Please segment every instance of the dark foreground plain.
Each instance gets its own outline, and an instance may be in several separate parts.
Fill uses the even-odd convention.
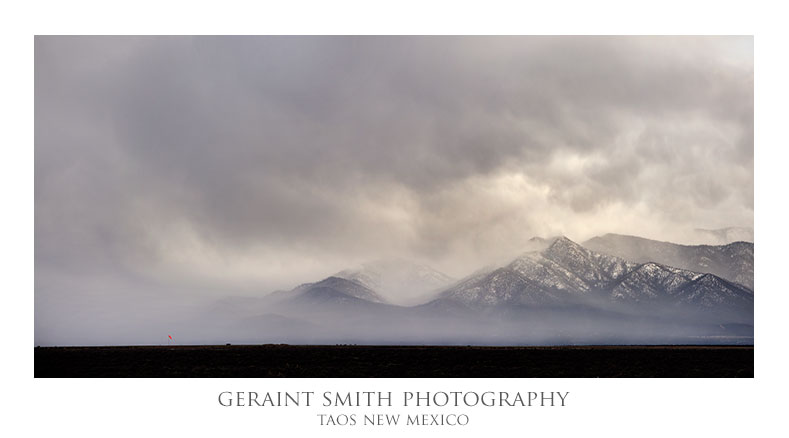
[[[106,347],[35,347],[35,377],[399,377],[476,377],[523,378],[537,377],[754,377],[754,346],[568,346],[546,347],[406,346],[306,345],[224,345],[220,346],[128,346]]]

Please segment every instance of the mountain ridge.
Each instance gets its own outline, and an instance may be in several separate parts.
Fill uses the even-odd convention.
[[[261,337],[271,342],[289,341],[303,343],[344,342],[504,344],[523,343],[692,343],[749,342],[748,334],[753,330],[753,290],[712,273],[698,272],[653,261],[639,262],[594,250],[563,236],[547,239],[532,239],[523,253],[499,265],[479,270],[439,290],[422,304],[406,305],[389,301],[370,281],[369,270],[345,270],[326,278],[253,299],[231,300],[218,305],[216,328],[237,331],[238,339],[253,340]],[[722,327],[741,327],[736,337]]]
[[[614,256],[595,252],[562,236],[543,251],[527,253],[487,275],[480,276],[453,286],[444,291],[436,300],[457,301],[472,308],[509,306],[586,305],[595,305],[602,308],[624,304],[635,310],[653,305],[664,307],[692,306],[694,311],[707,311],[717,308],[728,314],[733,309],[745,310],[754,303],[752,290],[709,273],[700,273],[652,262],[636,263]]]
[[[686,245],[660,241],[634,236],[609,233],[602,236],[596,236],[584,242],[584,246],[595,251],[616,256],[638,263],[643,263],[651,261],[666,265],[697,272],[710,273],[725,279],[745,286],[752,290],[754,285],[754,267],[753,262],[754,248],[753,243],[744,241],[734,242],[723,245]]]

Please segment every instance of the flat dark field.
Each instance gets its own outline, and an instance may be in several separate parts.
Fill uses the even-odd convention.
[[[398,377],[499,377],[504,378],[555,377],[754,377],[754,346],[570,346],[546,347],[401,346],[234,345],[230,346],[130,346],[108,347],[35,347],[35,377]]]

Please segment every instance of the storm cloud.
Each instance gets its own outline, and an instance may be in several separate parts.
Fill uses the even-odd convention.
[[[530,237],[563,234],[578,240],[613,231],[682,243],[693,229],[753,225],[753,42],[751,37],[82,37],[39,36],[35,41],[35,236],[37,319],[53,300],[68,300],[63,278],[78,284],[98,283],[102,290],[118,290],[117,284],[145,284],[141,289],[214,290],[267,291],[313,280],[369,259],[396,256],[424,261],[458,278],[491,261],[520,252]]]

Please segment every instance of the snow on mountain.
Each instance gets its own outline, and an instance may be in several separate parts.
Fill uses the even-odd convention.
[[[602,254],[591,251],[565,237],[561,237],[555,240],[553,244],[541,253],[543,257],[555,263],[581,280],[589,289],[600,289],[633,268],[633,264],[628,262],[621,258]]]
[[[709,245],[683,245],[652,240],[639,237],[614,234],[601,235],[584,242],[584,246],[594,251],[620,257],[638,263],[654,262],[696,272],[710,273],[730,281],[746,286],[752,290],[754,283],[754,248],[753,243],[744,241],[715,246]]]
[[[737,338],[722,327],[742,326],[746,344],[752,338],[753,316],[753,290],[715,275],[677,267],[654,261],[630,260],[582,246],[564,237],[548,239],[532,239],[523,254],[500,266],[482,269],[458,282],[428,267],[400,260],[376,262],[286,291],[278,291],[263,297],[230,300],[217,303],[211,311],[213,324],[206,332],[234,333],[235,339],[251,341],[314,343],[331,342],[396,343],[614,343],[673,343],[696,342],[713,332],[724,336],[715,342],[728,342]],[[434,293],[436,298],[412,307],[388,304],[390,297],[416,297],[418,292]],[[736,259],[742,251],[752,254],[752,245],[732,244],[714,250]],[[710,267],[716,258],[706,254],[702,261]]]
[[[559,237],[544,251],[526,253],[509,264],[484,275],[480,275],[460,282],[444,291],[438,300],[456,301],[472,308],[509,305],[528,306],[540,305],[557,306],[580,304],[606,308],[618,304],[643,307],[652,304],[676,306],[688,305],[692,308],[735,308],[745,312],[752,308],[753,298],[751,290],[711,274],[705,274],[676,268],[652,262],[634,263],[621,258],[592,251],[564,237]]]
[[[529,252],[514,260],[509,264],[486,275],[480,275],[463,281],[442,292],[441,299],[457,300],[471,306],[494,306],[506,304],[524,305],[557,303],[581,297],[608,284],[618,276],[635,267],[620,258],[594,253],[564,237],[555,239],[547,248],[540,252]]]
[[[738,306],[745,304],[753,305],[753,292],[737,284],[733,283],[711,274],[704,274],[683,287],[683,289],[679,294],[681,302],[690,303],[694,303],[708,308],[725,305],[726,306]]]
[[[677,291],[703,275],[693,272],[662,265],[652,262],[648,262],[641,265],[624,275],[611,290],[610,297],[616,300],[628,300],[636,302],[669,298],[677,293]]]

